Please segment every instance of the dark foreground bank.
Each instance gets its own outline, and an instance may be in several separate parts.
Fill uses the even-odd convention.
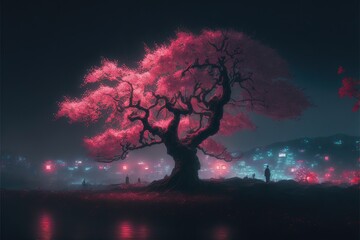
[[[123,189],[113,186],[111,190],[93,191],[89,189],[74,191],[59,192],[41,191],[21,191],[1,190],[1,239],[189,239],[323,239],[359,239],[359,186],[355,186],[344,188],[322,185],[302,185],[289,181],[268,184],[258,181],[235,179],[214,183],[214,188],[207,189],[200,193],[186,194],[170,192],[150,192],[143,188]]]

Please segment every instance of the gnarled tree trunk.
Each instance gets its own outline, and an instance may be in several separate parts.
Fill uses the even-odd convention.
[[[200,185],[200,181],[199,179],[198,172],[200,168],[200,163],[198,158],[196,154],[196,149],[192,149],[185,146],[179,145],[173,146],[167,146],[168,154],[172,156],[175,162],[175,165],[170,176],[165,178],[161,180],[155,181],[150,184],[150,189],[157,190],[165,190],[188,191],[192,191],[198,189]]]

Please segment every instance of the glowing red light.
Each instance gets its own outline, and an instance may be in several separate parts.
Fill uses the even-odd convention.
[[[314,172],[308,172],[307,175],[306,179],[308,183],[313,183],[311,184],[315,183],[319,183],[318,182],[317,174]]]
[[[220,168],[220,166],[215,166],[217,167],[215,168],[219,170]]]
[[[344,171],[342,174],[343,179],[346,181],[351,184],[359,184],[360,182],[360,170],[356,170],[354,171]]]
[[[351,185],[352,184],[359,184],[360,182],[360,177],[358,176],[356,176],[354,177],[350,180]]]
[[[100,165],[98,167],[99,170],[103,170],[104,168],[104,166]]]
[[[223,164],[221,168],[224,170],[226,169],[226,166],[224,165]]]
[[[308,170],[310,169],[302,168],[298,168],[296,171],[295,176],[296,174],[295,179],[300,182],[313,183],[318,183],[318,177],[316,173],[311,171]]]
[[[230,239],[230,231],[227,227],[223,226],[217,226],[214,230],[214,239]]]
[[[325,156],[324,159],[325,161],[329,161],[329,156]]]
[[[49,173],[53,171],[55,166],[53,164],[51,161],[47,161],[43,166],[43,170],[48,173]]]
[[[127,170],[128,169],[126,165],[123,165],[122,169],[125,170]]]
[[[39,239],[49,240],[53,238],[53,220],[49,214],[45,213],[42,215],[41,214],[38,224],[38,231],[37,236],[38,234]]]
[[[291,168],[291,172],[295,172],[296,169],[295,168]]]
[[[143,168],[146,170],[147,170],[150,168],[148,167]]]
[[[119,234],[119,238],[122,239],[133,239],[133,237],[134,229],[132,224],[126,221],[125,221],[121,223],[120,223],[118,227]]]

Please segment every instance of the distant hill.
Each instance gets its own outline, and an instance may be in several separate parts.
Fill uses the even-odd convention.
[[[244,175],[251,176],[252,173],[262,174],[265,165],[269,165],[272,170],[274,179],[289,179],[294,178],[294,174],[297,169],[304,168],[314,172],[318,175],[320,180],[324,181],[326,174],[339,178],[344,171],[353,171],[359,169],[360,165],[360,137],[356,136],[351,136],[343,134],[337,134],[328,137],[306,138],[301,138],[293,140],[275,143],[268,145],[255,148],[245,152],[235,152],[234,155],[243,156],[240,160],[234,163],[234,170],[238,172],[238,176]]]

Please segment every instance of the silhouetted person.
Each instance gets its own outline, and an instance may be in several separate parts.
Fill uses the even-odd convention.
[[[264,173],[266,181],[266,183],[269,183],[270,181],[270,177],[271,175],[270,170],[268,164],[267,166]]]
[[[83,179],[82,184],[83,188],[84,187],[86,186],[86,182],[85,179]]]
[[[252,176],[253,179],[255,179],[255,173],[253,173]]]
[[[127,174],[126,178],[126,182],[124,183],[129,184],[129,178]]]
[[[138,179],[138,183],[141,183],[141,181],[139,177]]]

